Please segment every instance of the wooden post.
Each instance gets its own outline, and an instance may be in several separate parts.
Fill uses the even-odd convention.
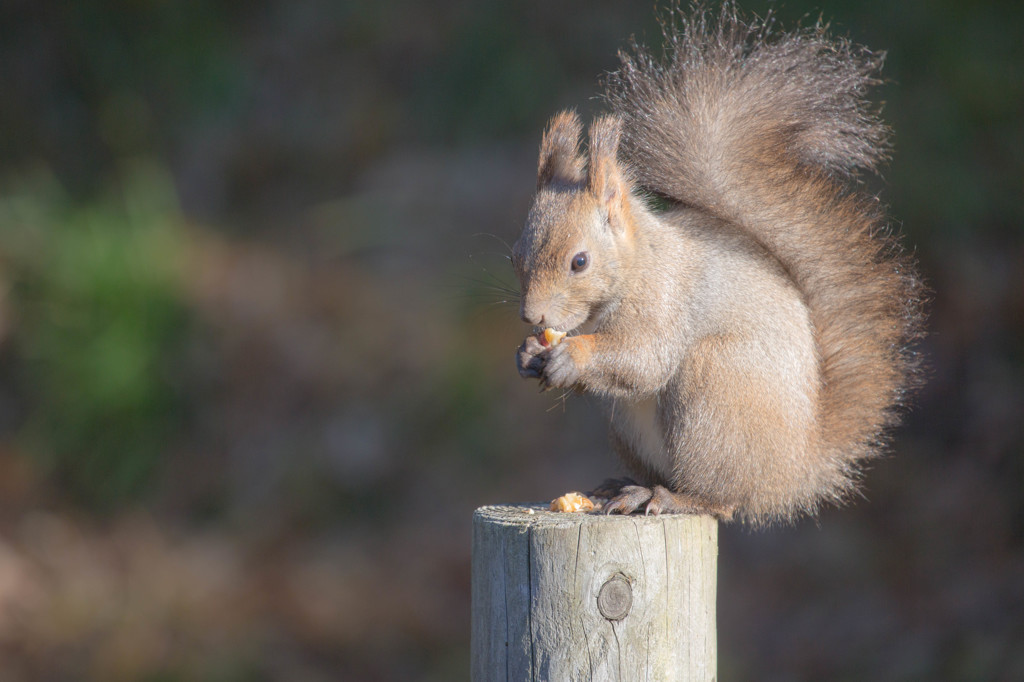
[[[709,682],[716,678],[716,616],[717,523],[713,518],[684,515],[634,516],[547,512],[546,505],[484,506],[475,512],[472,551],[472,678],[473,682],[679,680]]]

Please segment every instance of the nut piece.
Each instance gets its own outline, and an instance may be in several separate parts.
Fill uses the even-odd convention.
[[[567,334],[566,332],[557,331],[551,328],[546,328],[542,333],[542,345],[553,347],[558,345]]]
[[[550,511],[561,512],[584,512],[594,510],[594,503],[587,497],[578,492],[569,492],[562,496],[553,500],[550,506]]]

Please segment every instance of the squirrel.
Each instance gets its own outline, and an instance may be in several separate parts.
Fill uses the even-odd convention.
[[[717,15],[699,7],[688,17],[676,8],[664,29],[666,42],[661,58],[636,43],[619,54],[620,68],[606,76],[604,99],[611,110],[592,121],[586,155],[580,149],[582,123],[572,110],[555,114],[541,139],[536,196],[521,235],[512,248],[512,264],[520,285],[520,316],[527,324],[570,333],[557,345],[545,343],[543,334],[529,335],[515,355],[520,375],[539,379],[542,387],[581,391],[598,396],[609,421],[611,444],[634,478],[607,481],[591,494],[608,499],[606,513],[693,513],[762,524],[816,514],[823,504],[843,504],[857,489],[865,463],[880,454],[920,373],[913,342],[922,335],[922,286],[913,261],[890,230],[882,203],[864,189],[860,172],[875,172],[890,152],[889,131],[864,95],[876,83],[884,54],[829,35],[822,23],[782,33],[770,29],[771,19],[746,19],[728,2]]]

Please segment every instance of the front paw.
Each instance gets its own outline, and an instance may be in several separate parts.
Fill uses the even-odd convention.
[[[580,370],[571,352],[572,340],[568,339],[557,346],[550,349],[543,367],[540,373],[541,383],[545,388],[571,388],[577,383],[580,377]]]
[[[546,352],[548,348],[542,345],[536,336],[529,336],[519,348],[516,355],[516,363],[520,375],[525,378],[540,378],[546,362]]]

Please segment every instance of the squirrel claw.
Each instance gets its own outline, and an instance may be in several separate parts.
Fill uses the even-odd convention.
[[[631,479],[608,479],[589,495],[603,498],[606,494],[610,499],[602,508],[606,514],[631,514],[637,512],[642,508],[644,515],[653,515],[681,513],[713,516],[722,521],[731,521],[735,508],[731,506],[711,504],[686,493],[675,493],[661,485],[655,485],[649,488],[635,484]]]
[[[637,485],[628,485],[622,487],[618,494],[603,507],[606,514],[619,514],[628,515],[634,512],[651,499],[653,492],[650,488]]]
[[[652,496],[646,507],[647,512],[656,515],[664,513],[679,513],[699,515],[710,515],[722,521],[729,521],[733,519],[734,506],[710,503],[687,493],[675,493],[660,485],[656,485],[652,490]]]

